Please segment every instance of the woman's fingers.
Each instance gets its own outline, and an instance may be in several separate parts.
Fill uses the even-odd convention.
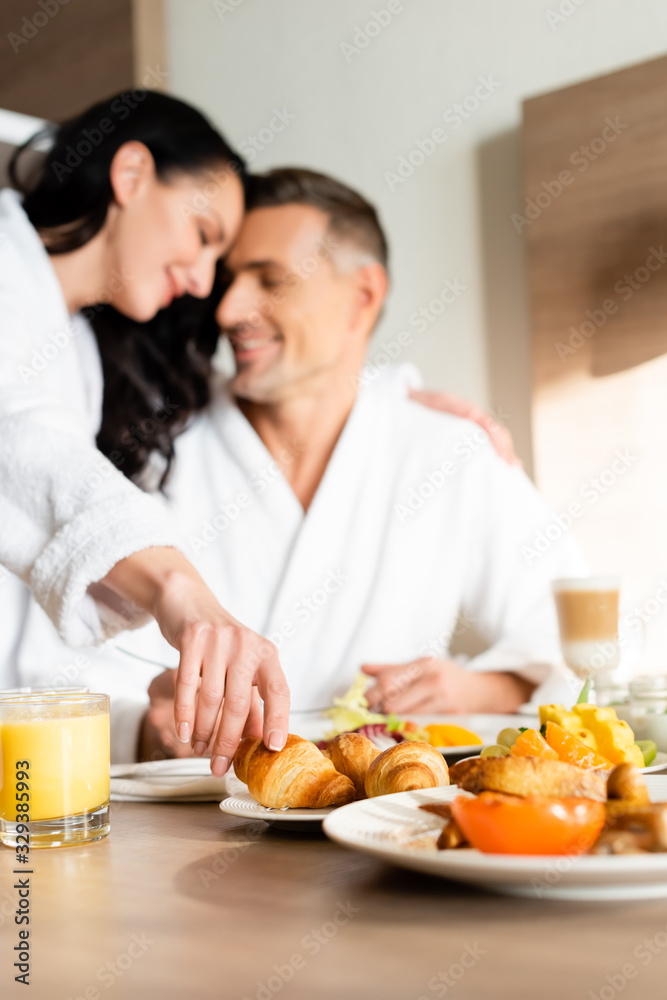
[[[290,694],[288,686],[279,662],[277,650],[271,643],[265,642],[262,659],[257,670],[257,686],[264,703],[263,740],[268,749],[278,751],[283,749],[287,739],[289,722]]]
[[[197,699],[194,727],[192,738],[195,752],[198,756],[204,753],[216,731],[216,722],[229,680],[230,671],[234,673],[237,669],[236,642],[235,629],[228,626],[211,626],[207,631],[203,650],[201,684]],[[249,704],[250,691],[248,690],[247,699]]]
[[[251,737],[255,739],[262,739],[263,715],[263,709],[260,697],[256,687],[253,687],[251,697],[250,709],[243,732],[243,737]]]
[[[174,712],[177,736],[181,742],[188,742],[192,739],[194,727],[196,699],[202,667],[205,643],[204,626],[200,625],[186,626],[179,648],[180,656],[174,701]]]
[[[286,743],[289,714],[289,691],[278,660],[277,652],[272,643],[244,629],[239,638],[236,655],[227,672],[221,722],[212,748],[212,772],[218,776],[225,774],[252,715],[252,726],[257,718],[257,702],[253,701],[254,684],[264,701],[264,719],[262,729],[265,745],[272,750],[281,750]]]

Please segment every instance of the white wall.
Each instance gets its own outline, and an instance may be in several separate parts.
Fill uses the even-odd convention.
[[[379,206],[392,246],[393,293],[370,357],[405,328],[414,332],[414,342],[400,356],[419,365],[429,386],[446,388],[500,409],[512,428],[521,453],[530,466],[529,399],[530,363],[521,239],[512,226],[509,214],[520,209],[519,131],[522,99],[662,54],[667,50],[667,3],[658,0],[333,0],[166,0],[169,90],[201,106],[252,159],[255,169],[293,163],[327,171],[359,188]],[[391,186],[387,176],[435,128],[447,137],[404,182]],[[409,317],[436,296],[449,278],[467,289],[420,333]],[[475,93],[481,79],[490,79],[493,91],[465,121],[446,112]],[[254,155],[247,138],[269,127],[276,108],[295,116],[280,132],[262,134],[271,141]],[[375,36],[357,51],[350,48],[376,12],[394,10],[388,24],[368,31]]]

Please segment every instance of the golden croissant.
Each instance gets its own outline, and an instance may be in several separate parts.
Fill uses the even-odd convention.
[[[365,780],[368,769],[372,761],[379,755],[380,751],[370,739],[359,733],[352,732],[339,734],[331,740],[321,752],[330,759],[338,772],[350,778],[354,785],[357,799],[365,798]]]
[[[235,772],[238,778],[246,784],[252,797],[263,806],[278,809],[287,808],[321,808],[340,805],[351,802],[355,796],[354,785],[349,778],[337,772],[333,764],[313,743],[298,736],[290,734],[282,751],[269,751],[260,739],[246,738],[241,741],[233,760]]]
[[[365,790],[368,797],[433,787],[449,785],[449,774],[447,764],[438,750],[426,743],[414,741],[405,741],[382,752],[370,764],[365,781]]]

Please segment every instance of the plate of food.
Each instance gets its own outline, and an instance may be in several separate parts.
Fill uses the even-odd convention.
[[[392,714],[370,711],[365,693],[371,678],[360,672],[346,694],[334,698],[332,706],[309,716],[302,712],[292,713],[291,724],[300,735],[311,740],[322,749],[333,738],[343,733],[356,732],[368,737],[381,751],[399,742],[409,741],[424,742],[436,747],[446,756],[459,756],[476,752],[494,739],[493,719],[504,720],[506,725],[519,719],[512,716],[416,716],[412,719],[404,719]],[[481,734],[476,730],[482,728]]]
[[[667,897],[667,776],[644,776],[628,762],[606,772],[541,757],[478,757],[453,765],[450,787],[418,790],[354,802],[328,815],[323,823],[324,831],[333,840],[402,867],[486,888],[502,894],[538,899],[563,899],[577,901],[618,901]]]
[[[602,707],[584,702],[578,703],[568,710],[561,704],[539,705],[539,728],[522,726],[502,728],[493,742],[481,748],[480,757],[528,756],[565,761],[581,767],[609,770],[616,764],[629,763],[646,773],[663,770],[667,765],[667,754],[658,751],[655,742],[648,740],[636,741],[634,733],[627,721],[618,718],[614,706]]]
[[[364,797],[375,797],[401,791],[430,787],[443,787],[449,784],[448,766],[436,748],[417,741],[396,743],[382,751],[365,735],[358,733],[343,733],[333,738],[322,751],[312,742],[291,733],[283,750],[276,752],[267,750],[260,739],[243,739],[234,757],[234,775],[229,777],[227,787],[229,794],[220,804],[220,809],[227,814],[262,820],[274,824],[318,824],[337,808]]]

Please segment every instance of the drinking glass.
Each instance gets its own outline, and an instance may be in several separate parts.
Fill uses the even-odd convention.
[[[609,681],[620,662],[619,634],[619,594],[620,582],[618,577],[590,577],[586,578],[554,580],[553,589],[557,609],[563,657],[567,665],[576,675],[585,680],[592,676]]]
[[[109,695],[75,692],[54,694],[1,692],[0,697],[0,843],[13,847],[28,842],[31,848],[63,846],[91,842],[106,836],[109,830],[110,757]]]

